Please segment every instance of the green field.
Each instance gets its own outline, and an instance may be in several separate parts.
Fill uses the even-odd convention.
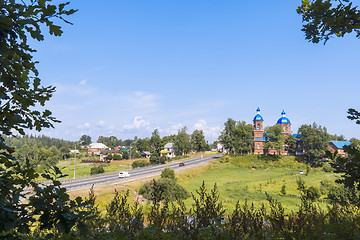
[[[104,166],[103,167],[105,171],[105,173],[110,172],[122,171],[123,170],[129,169],[130,164],[130,160],[123,160],[119,161],[113,161],[112,163],[108,164],[105,163],[100,165]],[[76,159],[75,165],[76,169],[76,177],[89,176],[90,174],[90,170],[93,166],[97,166],[100,164],[86,163],[81,163],[81,159]],[[67,159],[69,160],[64,160],[60,161],[57,165],[62,172],[63,174],[67,174],[71,179],[74,175],[74,159]]]
[[[323,193],[318,204],[323,205],[326,199],[326,192],[320,181],[332,184],[336,178],[336,174],[329,172],[325,172],[320,168],[311,168],[308,175],[300,175],[298,171],[302,170],[306,174],[308,165],[297,162],[295,157],[285,156],[275,159],[268,160],[266,158],[253,155],[246,156],[230,157],[226,156],[221,159],[216,160],[196,174],[196,168],[193,173],[186,173],[178,175],[179,181],[188,191],[195,193],[204,181],[208,189],[211,189],[216,182],[220,196],[220,198],[223,202],[225,207],[229,210],[233,209],[238,200],[242,203],[246,201],[251,202],[260,207],[262,203],[266,204],[266,193],[280,201],[287,212],[291,210],[297,210],[300,200],[296,181],[301,177],[307,186],[317,186]],[[280,193],[283,185],[285,185],[286,195]],[[191,198],[186,200],[188,207],[193,202]]]

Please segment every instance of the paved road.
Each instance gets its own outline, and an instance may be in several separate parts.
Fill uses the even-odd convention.
[[[179,168],[179,161],[163,165],[158,165],[153,167],[141,168],[129,171],[130,177],[125,179],[121,179],[118,177],[118,173],[97,176],[86,178],[78,179],[70,181],[65,181],[62,183],[62,187],[65,187],[70,190],[78,189],[88,187],[88,186],[101,184],[113,182],[125,182],[137,180],[153,176],[160,175],[162,169],[166,167],[173,168],[175,171],[178,170],[190,168],[200,165],[204,164],[214,159],[221,157],[221,153],[216,155],[205,155],[201,158],[198,158],[184,161],[185,166]]]

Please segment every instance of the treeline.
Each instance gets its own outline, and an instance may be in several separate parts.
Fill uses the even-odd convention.
[[[74,142],[61,139],[53,138],[48,137],[43,135],[35,136],[31,135],[9,136],[1,135],[4,139],[5,144],[8,146],[20,148],[24,145],[28,145],[31,146],[36,144],[40,144],[45,147],[49,148],[53,146],[54,146],[61,151],[64,151],[70,149],[74,147]]]
[[[2,136],[4,139],[5,145],[12,147],[14,151],[12,155],[19,163],[22,168],[28,163],[39,171],[42,172],[49,165],[53,165],[57,164],[60,160],[65,159],[70,157],[70,150],[74,147],[73,142],[60,139],[52,138],[44,136],[39,136],[26,135],[22,136]]]
[[[193,133],[189,134],[186,127],[179,129],[178,133],[173,135],[161,137],[160,136],[158,129],[156,129],[152,132],[151,137],[139,138],[136,136],[132,139],[121,140],[114,136],[107,137],[99,136],[97,142],[102,143],[111,148],[119,146],[131,147],[133,156],[138,158],[142,152],[147,151],[151,152],[155,156],[159,157],[161,151],[167,143],[173,143],[173,148],[177,155],[182,155],[190,153],[192,151],[196,151],[198,152],[210,150],[210,146],[205,140],[205,136],[203,130],[194,130]],[[84,146],[90,142],[91,142],[91,136],[83,135],[80,140]]]

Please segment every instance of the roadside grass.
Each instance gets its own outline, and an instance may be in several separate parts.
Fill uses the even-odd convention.
[[[105,173],[111,172],[122,171],[129,169],[130,160],[121,160],[117,161],[113,161],[110,163],[104,163],[100,164],[103,167],[105,171]],[[94,166],[98,166],[99,164],[98,163],[81,163],[81,159],[76,159],[75,164],[76,175],[77,179],[79,177],[90,176],[90,172],[92,167]],[[56,165],[62,172],[62,173],[67,175],[69,175],[63,179],[69,178],[73,178],[74,174],[74,159],[67,159],[69,160],[65,160],[59,161],[60,162]],[[135,159],[131,162],[138,160],[139,159]]]

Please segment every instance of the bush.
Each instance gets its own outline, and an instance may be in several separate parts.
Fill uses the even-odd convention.
[[[102,165],[97,165],[99,166],[93,166],[91,169],[91,173],[89,174],[93,175],[100,174],[105,172],[104,167],[103,169]]]
[[[166,156],[161,156],[159,159],[159,163],[161,164],[165,164],[168,159]]]
[[[156,201],[163,201],[161,200],[173,201],[177,199],[185,199],[189,197],[190,196],[188,192],[180,185],[173,179],[165,178],[161,178],[158,180],[153,179],[152,181],[147,182],[140,187],[139,192],[140,195],[149,200]]]
[[[313,201],[317,200],[321,196],[320,192],[318,188],[313,186],[310,186],[310,187],[304,190],[304,194],[306,198],[307,199]]]
[[[167,178],[172,179],[176,181],[175,173],[174,169],[170,168],[164,168],[161,173],[161,178]]]
[[[338,203],[342,205],[352,204],[356,205],[360,205],[360,194],[359,190],[356,189],[356,187],[350,187],[346,188],[345,189],[343,185],[336,185],[338,186],[334,186],[329,190],[328,197],[332,203]]]
[[[150,164],[148,161],[144,160],[136,160],[138,161],[134,161],[132,164],[133,169],[134,168],[145,167],[145,166],[149,166]]]
[[[118,154],[114,154],[112,157],[113,160],[121,160],[122,159],[122,155]]]
[[[283,185],[282,186],[280,193],[282,195],[286,195],[286,185],[285,184]]]
[[[323,165],[322,170],[325,172],[333,172],[334,169],[333,168],[329,163],[327,163]]]
[[[325,194],[328,193],[331,188],[334,187],[334,182],[326,179],[324,180],[323,180],[319,183],[321,184],[320,186],[320,190],[321,194]]]
[[[129,159],[129,152],[128,151],[124,151],[123,153],[122,151],[122,158],[125,159]]]

